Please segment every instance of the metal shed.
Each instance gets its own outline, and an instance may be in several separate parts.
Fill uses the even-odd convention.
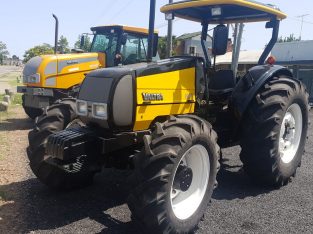
[[[272,51],[272,55],[274,55],[277,60],[277,64],[280,64],[286,66],[293,71],[294,76],[301,80],[305,84],[310,95],[310,102],[313,103],[313,40],[307,40],[305,41],[299,41],[279,43],[276,44]]]

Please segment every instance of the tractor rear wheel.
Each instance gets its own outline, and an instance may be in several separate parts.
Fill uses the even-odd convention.
[[[240,157],[244,165],[244,168],[248,175],[258,182],[269,185],[282,186],[287,184],[291,177],[295,176],[297,169],[300,165],[306,141],[308,125],[308,95],[303,85],[300,81],[287,77],[276,77],[266,83],[253,100],[245,117],[243,127],[243,135],[241,141],[241,145],[242,149]]]
[[[134,220],[141,224],[143,229],[152,233],[188,233],[194,230],[203,216],[210,201],[213,190],[217,184],[216,177],[219,165],[218,161],[218,157],[220,149],[217,143],[217,136],[209,123],[196,116],[184,115],[185,116],[170,117],[170,119],[164,123],[156,123],[154,132],[150,135],[144,138],[145,146],[143,150],[135,156],[134,160],[135,170],[133,176],[133,187],[128,199],[128,205],[132,213]]]
[[[42,109],[38,108],[34,108],[25,106],[25,97],[26,96],[22,95],[22,105],[25,112],[31,119],[34,119],[39,116],[42,115],[43,111]]]
[[[65,129],[73,125],[70,123],[76,122],[77,116],[75,110],[75,98],[65,98],[67,99],[60,100],[47,108],[42,116],[37,119],[34,129],[29,134],[29,146],[27,149],[28,156],[30,161],[30,166],[33,172],[41,182],[54,189],[61,190],[67,190],[85,186],[91,183],[95,172],[86,170],[86,160],[83,158],[69,166],[76,169],[74,171],[64,170],[64,167],[60,166],[57,161],[53,160],[49,155],[46,155],[45,149],[48,137],[52,134]]]

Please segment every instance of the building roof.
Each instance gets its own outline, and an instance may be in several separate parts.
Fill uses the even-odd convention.
[[[190,39],[191,38],[201,35],[201,31],[198,32],[191,33],[187,33],[180,35],[182,36],[177,37],[177,39],[182,40]]]
[[[264,21],[268,21],[275,17],[280,20],[286,18],[286,15],[273,5],[265,4],[257,2],[253,0],[190,0],[188,1],[181,1],[166,5],[161,8],[161,12],[166,13],[173,13],[178,17],[198,22],[208,21],[210,23],[218,23],[216,24],[225,23],[250,22]],[[212,11],[218,8],[215,15],[212,15]]]
[[[251,51],[240,51],[239,56],[239,64],[257,64],[260,57],[263,51],[261,50],[255,50]],[[216,65],[227,64],[231,64],[232,62],[232,52],[227,52],[225,55],[217,56],[216,61]]]
[[[307,40],[305,41],[298,41],[290,42],[276,43],[272,51],[272,55],[276,58],[278,64],[292,65],[303,64],[312,64],[313,62],[313,40]]]
[[[182,34],[182,35],[176,38],[176,39],[181,40],[192,39],[190,38],[196,37],[201,35],[202,33],[200,30],[199,32],[189,33]],[[207,34],[208,38],[212,39],[211,35],[208,34],[208,36]]]

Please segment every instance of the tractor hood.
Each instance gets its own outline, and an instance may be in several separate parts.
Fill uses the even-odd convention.
[[[69,78],[75,74],[79,75],[81,82],[84,74],[101,67],[105,64],[105,55],[102,53],[76,53],[74,54],[43,55],[35,57],[28,61],[25,66],[23,72],[23,81],[25,85],[32,86],[52,88],[58,88],[65,89],[69,88],[73,85]]]

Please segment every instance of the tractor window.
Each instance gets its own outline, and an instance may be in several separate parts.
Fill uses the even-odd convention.
[[[106,33],[100,34],[100,33],[95,35],[93,42],[91,46],[91,52],[101,52],[106,53],[106,59],[108,68],[109,67],[114,66],[114,60],[116,52],[117,47],[118,35],[115,33]]]
[[[122,50],[121,50],[123,57],[123,64],[133,64],[138,62],[142,62],[146,61],[146,53],[147,47],[148,41],[147,43],[147,38],[142,38],[142,37],[129,34],[127,40],[126,44],[122,46]]]

